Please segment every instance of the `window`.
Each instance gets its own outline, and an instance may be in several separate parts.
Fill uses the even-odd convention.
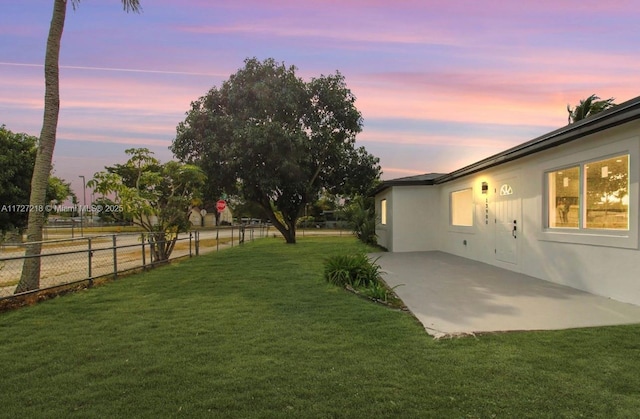
[[[605,159],[587,162],[583,164],[564,168],[547,174],[548,206],[548,228],[592,229],[629,230],[629,225],[629,155],[621,155]]]
[[[473,226],[473,200],[472,189],[466,189],[464,190],[456,191],[451,193],[451,223],[455,226]]]
[[[387,222],[387,200],[383,198],[380,202],[380,208],[381,224],[386,226]]]
[[[578,228],[579,214],[580,176],[580,166],[575,166],[556,171],[548,174],[549,206],[549,227]]]

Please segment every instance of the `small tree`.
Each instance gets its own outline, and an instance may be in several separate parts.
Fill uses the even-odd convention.
[[[376,230],[376,219],[374,201],[373,197],[367,197],[358,195],[342,209],[342,215],[358,238],[364,243],[373,245],[377,244]]]
[[[152,156],[152,152],[145,148],[125,150],[131,158],[123,165],[115,165],[95,174],[93,179],[88,182],[88,186],[104,197],[113,195],[111,200],[125,216],[131,217],[134,223],[149,233],[148,238],[151,248],[152,259],[157,262],[167,261],[172,253],[179,233],[187,231],[190,226],[189,215],[193,200],[199,197],[201,189],[205,182],[206,177],[201,169],[195,166],[172,161],[162,164]]]

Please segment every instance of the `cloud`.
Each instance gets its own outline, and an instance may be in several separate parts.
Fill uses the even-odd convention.
[[[60,65],[59,69],[82,70],[108,72],[133,73],[151,74],[172,75],[197,76],[212,77],[226,77],[228,74],[218,73],[194,72],[183,71],[163,70],[128,68],[115,68],[107,67],[85,66],[64,65]],[[43,64],[20,63],[16,62],[0,62],[0,66],[44,68]]]

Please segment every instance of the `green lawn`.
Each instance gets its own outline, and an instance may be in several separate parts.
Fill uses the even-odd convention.
[[[564,417],[637,417],[640,410],[640,326],[632,326],[563,331],[496,334],[436,341],[429,337],[411,315],[378,305],[324,283],[322,276],[323,259],[330,255],[364,248],[350,237],[302,238],[297,245],[284,245],[280,239],[266,239],[125,278],[106,285],[0,315],[0,417],[293,417],[415,418]]]

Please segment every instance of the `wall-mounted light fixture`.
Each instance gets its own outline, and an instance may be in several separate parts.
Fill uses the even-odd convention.
[[[487,194],[488,192],[488,183],[486,182],[482,182],[482,184],[481,188],[482,194]]]

